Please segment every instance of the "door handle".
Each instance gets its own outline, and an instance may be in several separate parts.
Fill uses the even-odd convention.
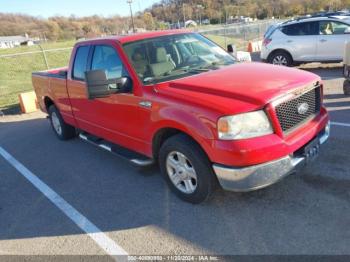
[[[292,43],[294,41],[292,40],[287,40],[287,43]]]
[[[139,101],[139,106],[146,108],[151,108],[152,106],[152,102],[148,101],[141,101],[140,103]]]
[[[321,43],[326,42],[328,41],[325,39],[321,39],[320,42],[323,42]]]

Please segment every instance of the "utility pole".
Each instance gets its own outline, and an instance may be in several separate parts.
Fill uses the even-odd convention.
[[[184,27],[186,27],[186,22],[185,11],[185,7],[184,9],[185,5],[183,2],[182,7],[183,15]]]
[[[202,11],[204,7],[202,5],[198,4],[197,7],[197,8],[199,12],[199,20],[201,26],[202,24]]]
[[[131,5],[133,0],[127,0],[128,5],[129,3],[130,10],[130,14],[131,18],[132,26],[133,33],[135,33],[134,20],[133,18],[132,7]]]

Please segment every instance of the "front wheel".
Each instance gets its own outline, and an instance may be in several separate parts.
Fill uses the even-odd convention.
[[[159,161],[161,172],[172,191],[181,199],[194,204],[200,203],[208,199],[215,187],[216,183],[216,178],[211,166],[210,162],[202,149],[192,139],[185,135],[180,134],[172,137],[165,141],[160,150],[159,155]]]
[[[278,51],[274,53],[269,57],[268,62],[274,65],[286,66],[289,67],[293,65],[293,60],[292,58],[287,52],[283,51]]]

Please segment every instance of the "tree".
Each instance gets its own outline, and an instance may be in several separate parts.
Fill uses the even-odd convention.
[[[42,32],[45,33],[48,39],[53,41],[57,41],[60,35],[60,28],[57,22],[55,21],[49,20],[46,25],[47,27],[47,28],[46,32]]]
[[[188,20],[192,19],[193,10],[190,4],[183,4],[182,8],[183,12],[183,17],[186,19],[184,20]]]
[[[155,25],[153,17],[151,13],[149,12],[145,12],[143,15],[143,21],[145,25],[145,28],[148,30],[153,30]]]
[[[84,24],[82,28],[83,31],[85,35],[87,35],[91,32],[92,32],[91,26],[88,24]]]
[[[282,18],[310,14],[314,12],[327,11],[333,11],[350,7],[350,0],[160,0],[158,3],[154,4],[142,12],[138,12],[135,16],[135,27],[144,27],[149,30],[168,28],[168,24],[176,23],[180,21],[192,19],[209,19],[213,23],[225,22],[225,18],[239,16],[247,16],[262,19],[272,16]],[[124,17],[117,16],[109,17],[92,16],[88,17],[77,17],[73,16],[67,17],[57,16],[47,19],[32,17],[27,15],[15,14],[6,14],[0,13],[0,35],[22,35],[27,32],[31,37],[36,37],[43,38],[43,34],[49,39],[55,41],[61,39],[75,39],[76,37],[118,34],[128,29],[128,16]],[[199,13],[198,6],[201,6]]]

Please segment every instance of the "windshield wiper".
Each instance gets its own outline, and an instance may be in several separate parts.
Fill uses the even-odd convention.
[[[210,68],[201,67],[195,68],[190,68],[186,67],[184,68],[178,69],[171,72],[179,72],[179,71],[191,74],[198,74],[203,72],[207,72],[211,70]],[[155,77],[147,77],[143,79],[143,83],[146,84],[152,84],[156,82],[160,79],[166,78],[169,77],[176,76],[171,74]]]
[[[208,67],[215,67],[212,69],[219,69],[220,66],[225,66],[234,64],[235,63],[231,63],[226,61],[219,61],[217,62],[213,62],[208,65]]]
[[[220,61],[218,62],[212,62],[211,65],[213,66],[217,66],[227,65],[231,64],[224,61]]]
[[[198,73],[207,72],[211,69],[203,67],[198,67],[200,68],[194,68],[186,69],[185,72],[190,73]]]

